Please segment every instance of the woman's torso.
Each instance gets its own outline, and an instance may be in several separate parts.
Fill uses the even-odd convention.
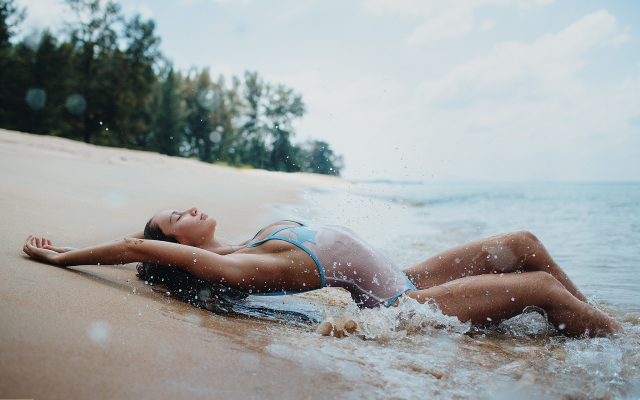
[[[274,241],[279,244],[278,248],[301,249],[305,252],[296,252],[295,256],[286,251],[278,251],[284,257],[292,257],[292,261],[316,266],[321,278],[320,286],[302,289],[312,290],[324,287],[341,287],[349,291],[356,303],[361,307],[371,308],[390,304],[401,294],[410,289],[415,289],[396,265],[349,228],[335,225],[303,224],[291,221],[282,221],[266,227],[247,243],[242,252],[253,252]]]

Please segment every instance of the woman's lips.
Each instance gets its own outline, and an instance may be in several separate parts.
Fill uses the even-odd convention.
[[[201,218],[199,219],[203,220],[207,218],[208,216],[204,213],[202,213],[201,216]]]

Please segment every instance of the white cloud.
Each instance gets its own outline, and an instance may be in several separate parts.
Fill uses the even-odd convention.
[[[34,30],[40,31],[46,28],[52,29],[56,29],[60,28],[62,22],[73,17],[69,9],[62,2],[46,0],[17,0],[16,5],[20,8],[27,8],[27,17],[24,23],[21,27],[22,32],[26,34]]]
[[[606,85],[596,85],[578,79],[577,74],[588,62],[588,53],[612,42],[618,33],[615,18],[603,10],[586,16],[556,34],[543,36],[532,43],[510,42],[497,47],[492,53],[459,66],[440,79],[426,82],[421,88],[415,102],[413,129],[431,133],[431,153],[452,161],[441,172],[466,176],[459,166],[473,166],[469,172],[479,178],[522,179],[609,179],[616,175],[630,179],[639,168],[637,136],[628,122],[640,116],[640,78],[635,78]],[[429,110],[430,119],[422,117]]]
[[[623,33],[617,35],[611,39],[610,43],[616,47],[631,40],[631,36],[625,33]]]
[[[486,5],[511,6],[515,6],[521,8],[528,8],[552,4],[556,0],[456,0],[444,1],[406,0],[396,0],[392,1],[386,0],[361,0],[362,7],[367,11],[380,14],[385,13],[396,13],[415,16],[416,15],[430,17],[442,13],[451,8],[459,8],[476,9]]]
[[[137,12],[141,15],[142,19],[147,20],[153,18],[153,12],[151,8],[149,6],[145,5],[139,5],[138,8]]]
[[[508,7],[512,6],[524,8],[546,5],[554,2],[556,0],[465,0],[443,1],[439,2],[419,0],[397,0],[393,1],[383,0],[362,0],[361,4],[364,9],[370,12],[379,14],[390,13],[395,13],[407,16],[417,16],[427,18],[424,22],[413,29],[412,33],[405,39],[404,43],[410,45],[433,44],[444,39],[458,39],[464,37],[472,31],[474,26],[474,12],[483,6],[492,5]],[[485,20],[478,29],[485,31],[492,28],[496,21]]]
[[[277,76],[273,75],[269,75],[265,76],[265,80],[270,82],[283,84],[289,87],[294,88],[296,92],[311,93],[315,92],[321,89],[318,74],[312,70],[304,70],[292,75],[287,75],[285,76],[281,75]]]
[[[294,20],[301,18],[305,14],[309,13],[316,5],[318,2],[318,0],[298,0],[290,4],[285,5],[287,6],[279,10],[275,14],[272,18],[273,25],[278,25]]]
[[[223,75],[226,80],[226,83],[229,84],[231,83],[231,78],[234,74],[234,69],[230,64],[222,62],[218,62],[208,67],[210,76],[213,81],[217,81],[220,75]]]
[[[243,6],[247,6],[253,3],[253,0],[181,0],[181,3],[186,3],[186,4],[198,2],[207,1],[221,5],[233,4],[237,4]]]
[[[487,56],[470,61],[455,68],[441,79],[424,83],[422,87],[422,96],[429,104],[454,104],[460,101],[466,101],[480,97],[511,97],[547,95],[562,89],[587,62],[583,57],[588,50],[596,46],[606,44],[616,37],[617,28],[615,18],[606,11],[602,10],[586,16],[554,35],[548,34],[530,44],[518,42],[509,42],[499,46]]]
[[[603,46],[613,46],[615,37],[620,34],[615,17],[603,10],[584,17],[556,33],[544,35],[529,43],[513,41],[500,44],[487,54],[454,67],[440,78],[424,82],[420,85],[372,76],[365,77],[341,88],[322,89],[322,82],[316,82],[303,91],[310,111],[299,126],[299,132],[328,141],[336,152],[345,154],[347,164],[346,177],[354,179],[380,177],[421,179],[425,177],[493,180],[566,180],[631,179],[640,172],[640,141],[633,121],[640,119],[640,75],[611,83],[595,83],[581,78],[580,72]]]
[[[446,12],[451,9],[459,8],[468,9],[473,9],[485,3],[490,3],[494,1],[490,0],[480,0],[479,2],[475,0],[449,1],[443,1],[439,2],[435,1],[413,0],[397,0],[393,1],[383,0],[362,0],[361,5],[367,11],[378,14],[384,14],[393,13],[407,16],[434,17]]]
[[[464,37],[472,30],[474,21],[472,10],[468,8],[452,8],[445,11],[433,18],[429,19],[414,29],[410,35],[404,40],[405,44],[412,45],[417,45],[425,43],[434,43],[444,39],[452,39]]]
[[[487,31],[491,30],[495,26],[496,22],[495,20],[484,20],[481,24],[479,28],[482,31]]]
[[[153,10],[148,5],[144,4],[135,6],[133,5],[128,5],[124,4],[122,8],[124,14],[129,17],[138,14],[141,16],[142,20],[147,20],[153,18],[154,16]]]

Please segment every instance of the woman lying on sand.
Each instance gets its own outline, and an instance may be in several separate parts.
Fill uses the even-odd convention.
[[[593,337],[611,334],[621,329],[620,324],[586,302],[586,298],[553,260],[545,248],[534,235],[526,231],[498,235],[457,246],[403,271],[349,228],[334,225],[306,224],[290,221],[280,221],[267,226],[246,242],[237,245],[215,235],[217,220],[192,208],[184,211],[166,210],[153,217],[142,232],[108,243],[83,249],[53,246],[49,239],[28,236],[23,249],[32,258],[60,266],[96,264],[124,264],[134,262],[147,263],[139,270],[141,279],[149,279],[157,268],[177,268],[205,281],[224,285],[248,294],[289,294],[329,287],[343,287],[360,307],[367,308],[396,306],[399,296],[407,296],[421,303],[435,303],[443,313],[478,327],[491,326],[522,313],[528,306],[544,310],[550,323],[564,334],[572,336],[588,335]]]

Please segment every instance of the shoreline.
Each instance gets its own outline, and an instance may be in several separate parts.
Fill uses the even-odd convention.
[[[313,368],[264,351],[271,341],[271,322],[218,315],[179,302],[154,291],[135,276],[135,266],[83,266],[65,269],[34,262],[22,254],[21,247],[28,234],[46,236],[56,245],[82,247],[111,240],[139,230],[154,213],[163,209],[196,206],[219,219],[220,235],[233,240],[245,239],[278,215],[268,204],[295,204],[303,202],[302,191],[308,188],[347,184],[335,177],[236,169],[142,151],[99,147],[66,139],[0,130],[0,202],[3,212],[0,252],[0,321],[0,398],[147,398],[170,397],[206,398],[228,396],[234,398],[324,398],[343,397],[358,387],[337,373]]]

